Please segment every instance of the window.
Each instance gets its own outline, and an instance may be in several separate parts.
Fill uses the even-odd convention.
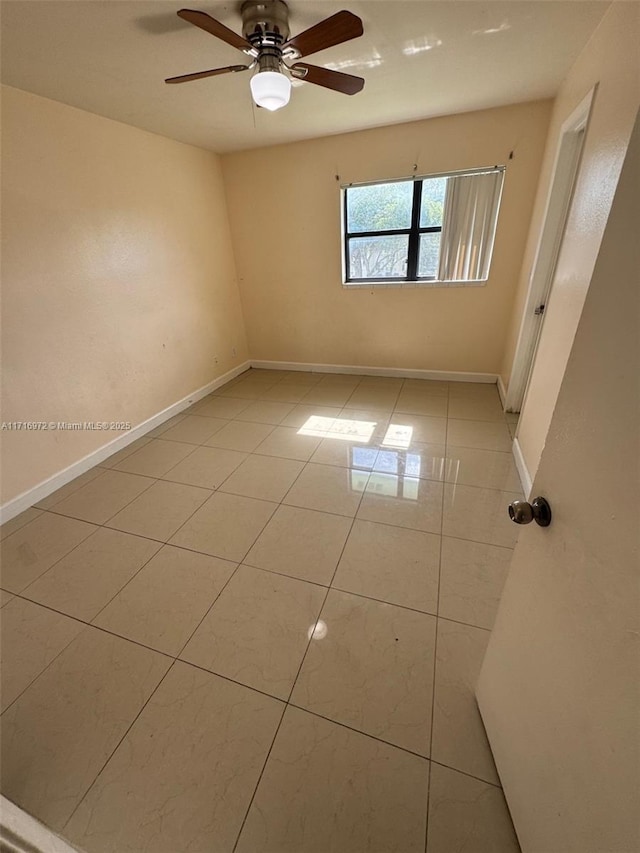
[[[469,172],[430,176],[389,182],[347,186],[343,188],[343,237],[346,284],[392,282],[469,282],[484,281],[488,278],[504,172],[503,166]]]

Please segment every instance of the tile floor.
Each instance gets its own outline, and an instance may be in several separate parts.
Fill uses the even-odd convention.
[[[383,378],[251,370],[7,523],[2,531],[2,793],[89,853],[232,853],[516,853],[518,846],[472,693],[517,535],[505,509],[520,489],[509,449],[515,418],[503,415],[495,386]]]

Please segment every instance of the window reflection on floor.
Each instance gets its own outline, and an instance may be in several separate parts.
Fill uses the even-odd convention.
[[[415,448],[410,450],[414,428],[408,424],[394,423],[390,424],[381,443],[370,444],[378,422],[354,419],[313,415],[298,429],[298,434],[349,441],[354,444],[350,449],[349,476],[352,490],[361,492],[366,487],[368,472],[374,471],[368,491],[389,497],[399,497],[411,500],[418,500],[420,478],[432,480],[444,480],[447,463],[451,466],[452,460],[448,460],[443,456],[433,455]]]
[[[350,481],[350,486],[353,492],[364,492],[368,482],[370,472],[367,470],[358,470],[352,468],[348,469],[345,469]]]
[[[330,438],[368,443],[378,422],[372,422],[340,418],[335,418],[319,416],[311,416],[299,430],[297,434],[326,438]]]
[[[374,494],[384,497],[394,497],[403,498],[409,500],[418,500],[420,480],[416,478],[383,473],[373,473],[370,478],[368,486],[368,492]]]
[[[411,426],[399,424],[390,424],[381,445],[385,447],[407,448],[410,446],[413,430]]]

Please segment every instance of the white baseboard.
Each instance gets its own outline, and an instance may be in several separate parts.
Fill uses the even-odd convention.
[[[501,375],[499,374],[497,378],[497,387],[503,408],[504,410],[506,407],[506,389]]]
[[[532,487],[532,479],[528,470],[518,439],[514,438],[512,445],[512,450],[515,463],[526,500],[528,500],[530,496]]]
[[[123,434],[114,439],[51,477],[17,496],[0,507],[0,524],[8,521],[117,452],[155,428],[247,370],[251,366],[248,360],[241,365],[227,372],[206,385],[200,388]]]
[[[78,853],[78,849],[72,846],[41,823],[3,796],[0,796],[0,841],[4,842],[2,850],[29,853]]]
[[[251,367],[257,369],[287,370],[292,371],[364,375],[388,377],[415,378],[443,381],[475,382],[479,383],[495,384],[498,378],[497,374],[465,372],[428,370],[403,368],[386,368],[382,367],[288,362],[279,361],[251,360]]]

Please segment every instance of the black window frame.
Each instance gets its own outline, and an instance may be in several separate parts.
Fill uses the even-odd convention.
[[[345,284],[397,282],[404,283],[437,281],[437,276],[417,276],[418,270],[420,246],[420,235],[428,233],[442,233],[442,226],[420,227],[420,216],[422,199],[423,183],[441,177],[449,177],[449,175],[435,175],[406,180],[386,181],[374,182],[380,184],[413,183],[413,189],[411,221],[409,228],[400,229],[348,232],[348,221],[347,198],[349,189],[356,189],[359,185],[347,186],[343,187],[343,231]],[[392,236],[408,236],[407,259],[407,276],[396,276],[359,278],[350,276],[349,241],[354,238]]]

